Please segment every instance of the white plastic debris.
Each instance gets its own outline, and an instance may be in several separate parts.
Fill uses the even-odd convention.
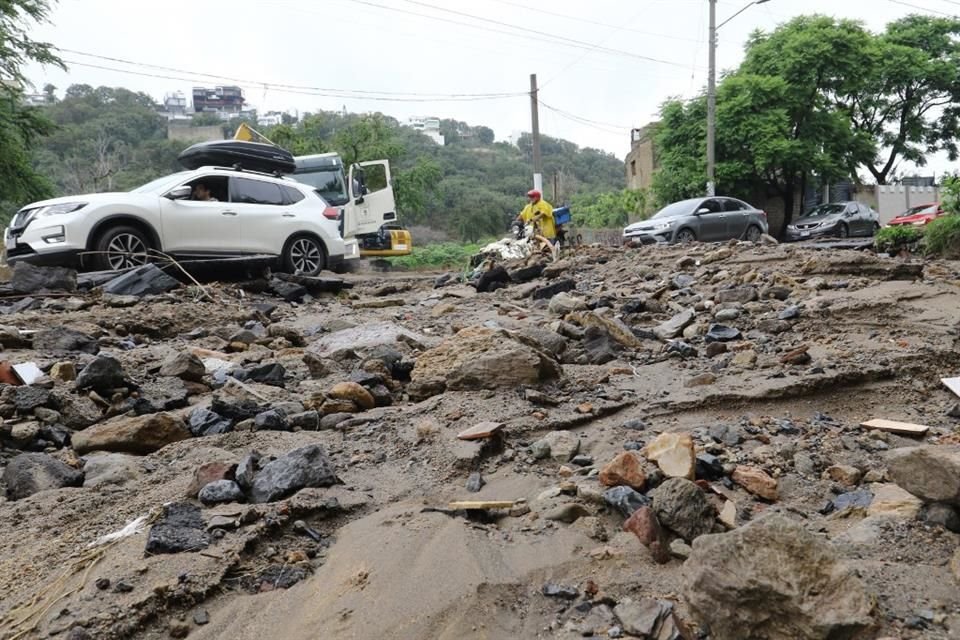
[[[143,515],[130,522],[121,529],[117,531],[102,536],[88,545],[88,548],[97,547],[141,533],[145,528],[150,515]]]

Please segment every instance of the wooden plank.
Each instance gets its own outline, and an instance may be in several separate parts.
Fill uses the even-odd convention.
[[[875,419],[870,421],[862,423],[861,426],[867,428],[880,430],[904,435],[919,436],[925,435],[929,430],[928,426],[914,424],[887,420],[883,419]]]
[[[503,423],[491,422],[481,422],[459,433],[457,437],[462,440],[471,440],[482,439],[491,437],[503,429],[505,425]]]
[[[500,509],[509,509],[513,507],[515,503],[514,501],[457,501],[449,503],[448,508],[452,510],[477,510]]]
[[[952,378],[944,378],[940,381],[951,391],[956,395],[960,397],[960,377],[956,377]]]

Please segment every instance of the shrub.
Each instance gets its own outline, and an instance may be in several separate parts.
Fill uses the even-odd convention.
[[[449,242],[424,246],[413,246],[412,254],[391,259],[391,263],[397,267],[415,270],[420,269],[467,268],[471,256],[479,252],[481,245],[477,244],[462,244]]]
[[[923,229],[920,227],[902,225],[898,226],[890,226],[883,228],[875,235],[874,242],[875,246],[878,251],[885,252],[896,250],[900,248],[920,241],[924,237]]]
[[[960,214],[948,214],[934,220],[927,225],[924,233],[926,250],[929,254],[953,258],[960,257]]]

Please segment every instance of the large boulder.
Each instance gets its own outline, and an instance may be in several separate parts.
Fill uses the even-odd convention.
[[[305,357],[339,359],[352,354],[361,354],[385,346],[397,346],[400,342],[414,349],[425,349],[434,344],[434,339],[414,333],[401,326],[391,322],[378,322],[336,331],[323,336],[307,348]]]
[[[787,518],[776,514],[764,517],[728,533],[701,536],[693,544],[693,552],[685,564],[685,596],[695,617],[710,628],[715,640],[842,640],[854,638],[872,623],[873,601],[852,571],[842,565],[833,549],[828,543]]]
[[[887,463],[888,474],[894,483],[914,495],[927,501],[948,503],[960,506],[960,446],[931,445],[896,449],[888,454]]]
[[[64,291],[71,292],[77,290],[77,272],[72,269],[57,267],[42,267],[23,262],[19,262],[15,265],[10,283],[15,293],[34,293],[42,291]]]
[[[145,455],[158,450],[168,444],[190,438],[191,433],[181,419],[167,413],[160,413],[132,418],[121,417],[98,424],[83,431],[76,432],[72,437],[72,445],[75,451],[81,455],[91,451],[105,451]]]
[[[417,399],[424,399],[448,390],[465,390],[488,389],[505,387],[514,388],[527,384],[534,384],[559,378],[563,375],[560,366],[551,356],[516,339],[507,331],[478,327],[471,327],[462,330],[438,346],[420,355],[411,374],[411,383],[408,388],[411,396]]]
[[[311,445],[294,450],[266,465],[254,477],[250,494],[251,502],[258,503],[270,502],[284,498],[304,488],[313,487],[328,487],[340,482],[335,474],[333,465],[320,445]]]
[[[13,458],[6,467],[3,474],[7,497],[11,500],[18,500],[42,491],[67,487],[80,487],[84,480],[84,474],[53,457],[42,453],[24,453]]]
[[[76,378],[76,388],[80,390],[92,389],[102,394],[106,394],[115,389],[125,385],[125,375],[121,364],[116,358],[106,355],[101,355],[85,366]]]

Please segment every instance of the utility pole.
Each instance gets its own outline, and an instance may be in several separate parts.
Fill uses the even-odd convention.
[[[540,146],[539,116],[538,113],[538,98],[537,75],[531,74],[530,79],[531,114],[532,120],[532,138],[534,170],[534,189],[538,190],[542,192],[542,162]]]
[[[716,40],[717,36],[716,17],[716,10],[717,0],[708,0],[709,4],[709,61],[707,107],[707,181],[706,196],[715,196],[715,161],[716,95]]]

